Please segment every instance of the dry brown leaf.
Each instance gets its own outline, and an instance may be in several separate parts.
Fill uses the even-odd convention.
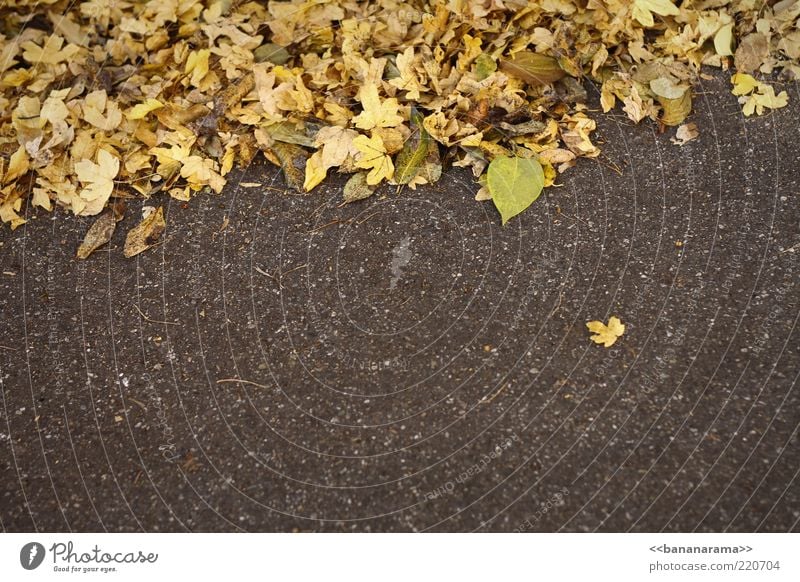
[[[135,256],[158,244],[166,227],[166,223],[164,218],[162,206],[151,212],[136,226],[127,233],[124,249],[124,257],[129,258]]]
[[[113,210],[109,210],[99,216],[90,227],[77,251],[77,257],[80,259],[86,259],[97,249],[110,241],[115,230],[116,225],[116,221]]]

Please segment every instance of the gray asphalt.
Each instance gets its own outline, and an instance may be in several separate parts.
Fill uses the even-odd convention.
[[[465,170],[448,170],[439,185],[400,192],[387,186],[371,199],[342,207],[338,177],[309,196],[286,196],[280,176],[262,159],[235,175],[222,196],[201,195],[188,204],[156,197],[148,205],[164,205],[168,225],[165,243],[131,260],[121,256],[125,233],[137,220],[142,202],[133,203],[108,248],[81,262],[72,257],[91,220],[33,211],[25,228],[0,230],[0,527],[8,531],[799,531],[800,497],[798,274],[800,270],[800,105],[798,84],[787,85],[791,106],[760,118],[744,119],[724,75],[702,82],[692,117],[702,136],[684,147],[675,146],[654,124],[631,125],[620,113],[598,117],[603,158],[581,161],[525,213],[503,228],[491,203],[474,202],[475,182]],[[612,315],[622,318],[627,332],[611,350],[591,343],[584,323]]]

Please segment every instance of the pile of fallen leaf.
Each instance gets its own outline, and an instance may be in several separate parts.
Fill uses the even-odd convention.
[[[595,124],[585,103],[587,79],[599,87],[604,112],[618,104],[635,123],[649,117],[663,128],[676,125],[676,144],[695,138],[698,129],[684,122],[692,107],[692,84],[701,74],[701,65],[735,69],[732,89],[748,115],[787,105],[787,94],[773,89],[774,72],[793,80],[800,71],[800,0],[498,0],[238,2],[234,0],[5,0],[0,9],[0,216],[14,228],[24,223],[24,203],[50,210],[57,204],[81,216],[102,214],[96,229],[102,235],[79,253],[86,257],[124,215],[124,199],[167,195],[185,202],[203,190],[220,193],[234,164],[246,164],[259,152],[282,168],[288,190],[311,191],[332,171],[352,174],[344,190],[345,202],[367,198],[381,182],[414,187],[439,180],[443,164],[470,167],[482,185],[478,199],[493,199],[504,222],[529,206],[541,191],[581,157],[596,157],[601,152],[591,139]],[[126,255],[146,248],[163,228],[163,214],[156,210],[145,219]]]

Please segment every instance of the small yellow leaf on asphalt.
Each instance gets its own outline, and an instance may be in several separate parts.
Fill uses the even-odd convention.
[[[671,139],[672,143],[681,146],[699,137],[699,131],[695,123],[687,123],[678,127],[675,137]]]
[[[788,95],[786,91],[782,91],[776,95],[774,87],[765,83],[759,81],[749,74],[739,72],[731,76],[731,81],[733,85],[732,93],[739,97],[739,101],[743,106],[743,112],[745,116],[750,116],[754,113],[761,116],[765,111],[765,109],[776,109],[784,107],[788,104]]]
[[[731,76],[731,81],[734,86],[732,90],[733,95],[740,96],[748,94],[758,87],[760,83],[751,75],[744,73],[737,73]]]
[[[612,346],[618,338],[622,336],[625,330],[625,326],[617,317],[611,316],[607,325],[597,320],[588,322],[586,325],[590,332],[593,334],[590,339],[596,343],[604,345],[607,348]]]

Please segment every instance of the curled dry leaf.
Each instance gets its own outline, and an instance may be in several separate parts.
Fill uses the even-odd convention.
[[[117,221],[112,210],[108,210],[99,216],[94,222],[87,232],[83,241],[76,252],[79,259],[86,259],[96,250],[110,241],[114,233]]]
[[[159,207],[147,216],[136,226],[128,232],[124,248],[124,257],[129,258],[135,256],[154,246],[159,243],[166,226],[162,207]]]
[[[699,131],[695,123],[689,123],[677,127],[675,138],[671,139],[672,143],[681,146],[699,137]]]

